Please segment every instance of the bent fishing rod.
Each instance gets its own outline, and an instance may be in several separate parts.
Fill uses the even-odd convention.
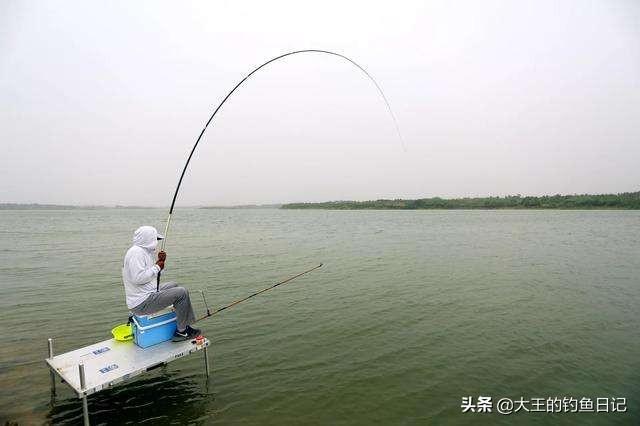
[[[297,278],[307,274],[323,266],[321,262],[320,264],[310,269],[279,282],[261,290],[241,299],[237,300],[214,311],[210,311],[206,303],[206,298],[205,301],[206,315],[203,316],[197,319],[194,323],[205,319],[217,314],[222,311],[227,309],[267,291],[294,280]],[[204,299],[204,292],[203,297]]]
[[[164,238],[161,242],[161,250],[165,250],[164,249],[168,234],[175,203],[184,177],[194,153],[205,132],[215,116],[232,94],[246,81],[254,74],[268,65],[274,62],[293,55],[311,53],[329,55],[343,59],[358,68],[375,86],[383,100],[392,119],[402,147],[406,151],[404,143],[396,118],[386,97],[381,87],[371,75],[360,65],[350,58],[342,54],[326,50],[314,49],[306,49],[289,52],[270,59],[254,69],[236,84],[233,88],[223,99],[210,116],[195,142],[188,156],[179,178],[171,203],[164,231]],[[159,290],[161,271],[157,273],[157,290]]]

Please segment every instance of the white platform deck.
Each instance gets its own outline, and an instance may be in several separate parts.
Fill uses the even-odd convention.
[[[74,389],[80,398],[84,397],[132,378],[158,366],[204,349],[211,343],[205,338],[201,345],[194,344],[191,340],[177,343],[169,341],[158,344],[145,349],[140,348],[131,341],[127,342],[120,342],[113,339],[107,340],[69,352],[55,356],[46,360],[53,372],[58,375],[70,386]],[[84,366],[85,378],[85,386],[83,390],[80,383],[79,366],[82,362]]]

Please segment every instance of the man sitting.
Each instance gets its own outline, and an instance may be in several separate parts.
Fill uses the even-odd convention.
[[[196,320],[190,300],[189,291],[173,282],[163,283],[157,291],[157,275],[164,267],[167,254],[163,251],[159,252],[155,264],[154,255],[159,240],[164,239],[153,226],[142,226],[134,232],[133,245],[126,253],[122,272],[126,298],[126,303],[131,312],[136,315],[148,315],[173,305],[176,315],[177,329],[172,339],[175,342],[187,340],[200,335],[200,330],[190,327]]]

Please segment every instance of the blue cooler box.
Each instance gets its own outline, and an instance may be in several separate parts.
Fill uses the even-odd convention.
[[[141,316],[132,315],[133,325],[134,341],[139,347],[146,348],[151,346],[171,339],[176,329],[176,315],[172,308],[158,312],[153,314]]]

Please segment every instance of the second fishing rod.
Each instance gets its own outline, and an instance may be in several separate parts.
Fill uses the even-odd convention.
[[[195,321],[196,322],[206,319],[221,312],[222,311],[228,309],[237,305],[243,302],[267,291],[292,281],[313,271],[322,267],[323,265],[322,263],[312,268],[283,280],[263,289],[253,293],[241,299],[235,301],[229,304],[215,310],[211,312],[207,304],[205,296],[204,291],[201,292],[204,302],[206,310],[206,314]]]

